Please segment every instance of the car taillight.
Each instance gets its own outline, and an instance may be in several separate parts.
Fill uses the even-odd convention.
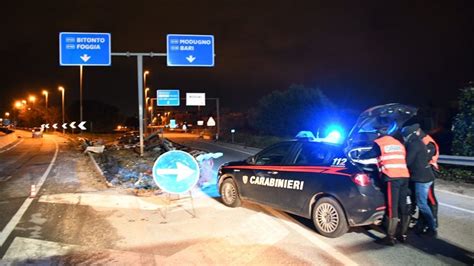
[[[359,174],[361,173],[354,175],[352,178],[354,182],[355,183],[360,186],[366,186],[370,184],[370,179],[368,175],[366,174]]]

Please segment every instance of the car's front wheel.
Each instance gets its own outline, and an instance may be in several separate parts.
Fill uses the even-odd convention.
[[[329,197],[325,197],[318,200],[315,205],[313,212],[312,219],[317,231],[322,235],[327,237],[334,238],[338,237],[344,234],[348,231],[348,226],[346,218],[343,210],[339,203],[335,200]]]
[[[239,195],[237,187],[235,183],[232,179],[233,178],[228,178],[223,181],[220,191],[222,202],[227,206],[232,207],[237,207],[241,205],[240,195]]]

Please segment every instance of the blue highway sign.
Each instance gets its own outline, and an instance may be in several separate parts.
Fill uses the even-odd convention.
[[[109,33],[83,33],[61,32],[59,36],[60,60],[60,66],[77,66],[81,65],[86,66],[111,66],[111,39]]]
[[[195,35],[173,34],[167,34],[167,66],[201,67],[214,67],[214,35]]]
[[[179,106],[180,104],[180,95],[179,90],[157,90],[157,106]]]
[[[166,192],[176,194],[181,194],[188,191],[197,184],[200,174],[200,169],[196,159],[188,153],[177,150],[173,150],[160,155],[153,165],[153,178],[158,187],[159,187]]]

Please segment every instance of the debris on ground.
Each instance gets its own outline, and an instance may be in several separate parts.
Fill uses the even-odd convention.
[[[99,145],[101,146],[90,146],[85,149],[84,153],[89,152],[97,153],[99,154],[104,152],[105,146],[103,145]]]
[[[94,139],[78,138],[81,147],[85,152],[92,152],[95,159],[102,170],[109,185],[114,186],[118,186],[131,189],[138,195],[144,195],[151,194],[145,191],[152,191],[152,194],[161,193],[153,178],[152,169],[154,163],[159,156],[167,151],[176,150],[181,150],[187,152],[195,157],[200,167],[200,178],[197,184],[202,187],[209,186],[214,177],[212,170],[214,165],[213,160],[222,156],[222,153],[209,153],[205,151],[191,148],[162,138],[158,132],[151,134],[144,139],[144,156],[140,157],[138,152],[139,144],[139,136],[137,132],[129,132],[117,138],[111,138],[107,141],[100,138]]]
[[[81,143],[82,148],[84,149],[84,153],[88,152],[99,153],[103,153],[105,148],[104,141],[105,140],[99,139],[92,141],[86,138],[78,138],[78,139]]]

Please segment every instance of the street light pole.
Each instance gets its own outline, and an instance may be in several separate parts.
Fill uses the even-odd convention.
[[[145,88],[144,98],[145,100],[145,106],[144,119],[143,117],[144,122],[145,132],[147,132],[147,111],[146,111],[148,107],[147,104],[146,97],[147,99],[147,94],[149,89],[146,86],[146,80],[147,74],[148,76],[150,72],[148,71],[144,71],[143,76],[143,88]]]
[[[60,90],[62,94],[62,123],[64,126],[65,120],[65,101],[64,97],[65,91],[63,87],[59,85],[58,90]],[[65,130],[63,126],[63,134],[65,134]]]
[[[48,91],[44,90],[43,89],[42,94],[45,95],[45,106],[47,110],[48,107]]]

